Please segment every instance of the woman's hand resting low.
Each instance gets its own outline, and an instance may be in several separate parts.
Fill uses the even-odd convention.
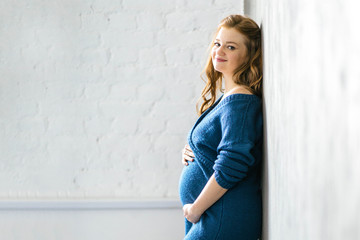
[[[200,218],[203,213],[204,212],[199,212],[195,209],[194,204],[185,204],[183,207],[183,212],[185,217],[189,222],[196,223],[200,220]]]
[[[189,164],[188,161],[194,161],[193,157],[194,158],[195,157],[189,145],[187,143],[182,151],[182,163],[187,166]]]

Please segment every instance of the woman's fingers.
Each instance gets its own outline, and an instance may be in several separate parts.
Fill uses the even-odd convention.
[[[185,147],[182,151],[182,163],[187,166],[188,165],[188,161],[194,161],[194,155],[192,151],[186,148],[186,145]]]
[[[184,165],[188,165],[187,161],[183,158],[182,157],[182,162]]]
[[[194,160],[194,159],[188,156],[183,156],[182,161],[184,165],[188,165],[188,161],[189,161],[193,162]]]
[[[194,160],[192,157],[186,156],[184,157],[186,161],[190,161],[193,162]]]
[[[185,149],[184,152],[183,157],[189,160],[189,161],[193,161],[194,156],[195,157],[192,151],[191,153],[190,151]]]
[[[195,156],[190,147],[187,143],[182,151],[182,163],[187,166],[188,165],[189,165],[188,161],[189,161],[193,162],[195,157]]]
[[[192,150],[191,149],[189,145],[185,145],[186,152],[187,152],[189,156],[194,157],[195,157]]]

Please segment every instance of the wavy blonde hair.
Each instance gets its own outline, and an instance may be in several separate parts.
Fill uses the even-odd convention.
[[[205,67],[200,76],[206,83],[206,85],[203,89],[201,95],[196,105],[198,115],[200,115],[213,105],[216,100],[216,92],[218,89],[223,93],[222,84],[222,73],[215,70],[212,62],[211,53],[211,49],[214,43],[215,38],[222,27],[230,29],[231,27],[246,37],[245,45],[247,49],[247,56],[246,61],[235,70],[233,77],[235,83],[241,85],[253,94],[262,97],[262,59],[261,36],[261,31],[256,22],[249,18],[241,15],[230,15],[222,20],[218,26],[208,50],[210,53]],[[198,105],[202,100],[204,101],[198,110]],[[201,76],[206,74],[207,81]],[[210,93],[210,99],[206,98]]]

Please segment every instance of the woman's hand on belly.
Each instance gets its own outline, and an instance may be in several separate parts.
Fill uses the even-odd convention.
[[[189,145],[187,143],[182,151],[182,163],[187,166],[189,164],[188,161],[194,161],[193,157],[194,158],[195,157]]]
[[[193,223],[197,223],[200,219],[200,218],[203,213],[204,212],[197,212],[195,208],[194,209],[193,204],[186,204],[183,206],[183,210],[185,218],[189,221]]]

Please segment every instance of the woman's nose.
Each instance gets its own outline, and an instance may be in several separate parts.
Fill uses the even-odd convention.
[[[218,56],[219,55],[224,55],[224,51],[223,46],[219,46],[221,47],[217,48],[216,52]]]

